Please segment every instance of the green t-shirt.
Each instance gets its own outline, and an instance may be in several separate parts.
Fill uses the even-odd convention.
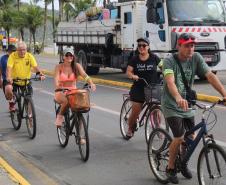
[[[202,56],[198,53],[194,53],[194,54],[191,59],[189,59],[185,61],[181,61],[181,64],[186,78],[189,83],[190,87],[192,87],[194,82],[195,75],[197,75],[200,77],[204,77],[207,72],[209,71],[209,67],[208,66],[205,62]],[[167,86],[165,81],[164,80],[164,85],[161,102],[164,114],[166,118],[169,117],[175,117],[173,116],[179,117],[186,118],[194,116],[194,111],[184,111],[180,108],[178,106],[175,99],[174,98],[170,93]],[[186,95],[186,90],[183,81],[179,67],[172,54],[172,56],[169,57],[164,59],[162,69],[164,77],[165,76],[169,74],[173,74],[175,79],[175,83],[177,87],[179,92],[184,99]]]

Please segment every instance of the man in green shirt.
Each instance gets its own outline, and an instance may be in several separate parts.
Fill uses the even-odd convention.
[[[176,57],[178,61],[181,65],[185,74],[185,77],[191,88],[193,86],[195,75],[197,75],[200,77],[205,77],[212,86],[225,98],[226,96],[226,92],[222,84],[219,80],[215,74],[213,74],[205,62],[202,56],[198,53],[194,52],[195,45],[196,41],[194,36],[190,34],[184,33],[179,36],[177,43],[178,53],[169,57],[164,59],[163,64],[164,88],[161,102],[164,114],[167,121],[173,133],[174,137],[171,144],[169,148],[169,159],[168,166],[166,171],[169,181],[175,184],[179,184],[178,183],[177,173],[174,165],[177,153],[179,152],[180,146],[183,140],[183,136],[185,132],[185,127],[190,129],[195,126],[194,119],[194,111],[188,110],[189,106],[186,97],[186,89],[184,84],[179,66],[174,58]],[[192,178],[192,172],[188,169],[187,164],[183,164],[181,174],[189,179]],[[192,135],[193,139],[196,136]]]

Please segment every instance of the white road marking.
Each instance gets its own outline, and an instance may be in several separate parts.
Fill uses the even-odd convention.
[[[120,116],[120,112],[115,111],[104,107],[99,106],[95,104],[94,105],[93,103],[92,108],[105,112],[106,112],[110,114],[117,115],[115,116]],[[37,90],[42,93],[49,95],[54,96],[54,93],[38,88],[34,88],[32,89]],[[218,144],[221,146],[226,148],[226,142],[221,141],[217,140],[215,140],[217,143]],[[40,110],[46,112],[48,112],[48,114],[52,114],[54,113],[48,110],[42,110],[44,109],[38,106],[35,106]],[[216,108],[221,108],[226,109],[222,106],[216,106]],[[107,137],[111,137],[113,136],[107,135],[106,135]],[[92,128],[92,130],[95,130],[96,132],[98,131]],[[206,103],[210,105],[212,104],[210,103]],[[100,133],[99,130],[98,133]]]

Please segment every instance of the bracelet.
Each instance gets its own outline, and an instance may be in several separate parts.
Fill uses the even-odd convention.
[[[91,79],[90,76],[87,75],[84,80],[87,81],[90,79]]]

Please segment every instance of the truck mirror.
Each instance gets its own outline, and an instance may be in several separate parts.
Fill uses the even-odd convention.
[[[152,8],[148,8],[146,14],[147,23],[156,23],[156,9]]]

